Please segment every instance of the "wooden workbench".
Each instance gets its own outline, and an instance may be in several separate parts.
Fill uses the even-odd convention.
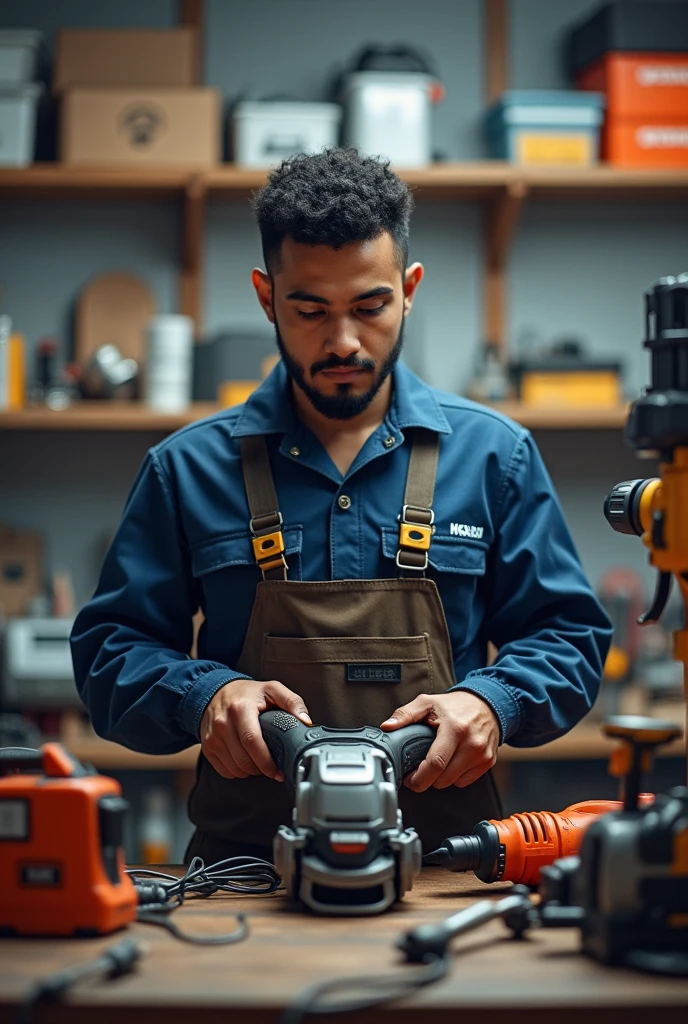
[[[406,969],[394,948],[395,937],[412,926],[445,917],[478,898],[502,895],[507,886],[486,886],[473,878],[426,868],[413,890],[397,908],[377,918],[321,918],[301,912],[280,893],[260,898],[217,894],[206,900],[190,898],[174,917],[183,929],[201,933],[233,931],[238,908],[249,916],[250,936],[243,943],[212,948],[182,943],[160,928],[137,923],[128,933],[148,942],[150,952],[135,974],[113,982],[76,989],[65,1005],[40,1006],[31,1022],[37,1024],[237,1024],[277,1024],[281,1009],[308,984],[333,977]],[[688,981],[660,978],[602,966],[579,954],[576,930],[539,931],[523,942],[513,941],[500,921],[456,941],[450,975],[442,981],[398,1003],[355,1015],[308,1017],[307,1022],[357,1021],[361,1024],[540,1024],[637,1024],[660,1020],[662,1024],[685,1024],[688,1019]],[[123,933],[102,939],[82,940],[0,939],[0,1022],[11,1024],[13,1007],[34,978],[92,957]]]

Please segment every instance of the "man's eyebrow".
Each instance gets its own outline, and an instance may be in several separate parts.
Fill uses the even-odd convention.
[[[329,306],[331,304],[329,300],[325,298],[306,291],[301,289],[297,289],[287,294],[286,299],[291,300],[316,303]],[[354,297],[351,302],[358,302],[384,295],[394,294],[394,289],[389,286],[378,286]]]
[[[379,296],[386,295],[394,293],[394,288],[387,286],[379,286],[364,293],[362,293],[354,297],[351,301],[356,302],[362,301]]]
[[[328,299],[324,298],[300,289],[297,289],[287,294],[286,298],[289,300],[293,300],[317,303],[327,305],[331,305]]]

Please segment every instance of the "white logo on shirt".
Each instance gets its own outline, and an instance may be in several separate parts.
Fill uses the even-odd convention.
[[[465,524],[461,524],[452,522],[450,525],[450,535],[482,540],[484,529],[483,527],[470,526]]]

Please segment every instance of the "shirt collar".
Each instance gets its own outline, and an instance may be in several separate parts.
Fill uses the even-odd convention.
[[[288,374],[281,359],[266,379],[248,399],[232,431],[232,437],[238,437],[265,434],[287,434],[295,431],[296,417],[290,392]],[[393,393],[389,419],[400,429],[422,427],[438,433],[447,434],[453,432],[437,401],[433,390],[402,363],[398,361],[393,372]]]

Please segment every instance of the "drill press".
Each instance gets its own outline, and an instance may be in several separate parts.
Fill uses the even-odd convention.
[[[650,563],[657,571],[656,591],[650,608],[638,620],[641,626],[657,622],[666,606],[674,576],[679,586],[685,611],[688,606],[688,273],[662,278],[645,294],[646,347],[651,355],[651,383],[644,394],[632,404],[626,427],[626,438],[640,458],[659,458],[660,478],[627,480],[617,484],[605,498],[604,513],[612,528],[620,533],[640,536],[648,549]],[[688,703],[688,629],[685,625],[674,633],[674,657],[683,663],[685,696]]]

